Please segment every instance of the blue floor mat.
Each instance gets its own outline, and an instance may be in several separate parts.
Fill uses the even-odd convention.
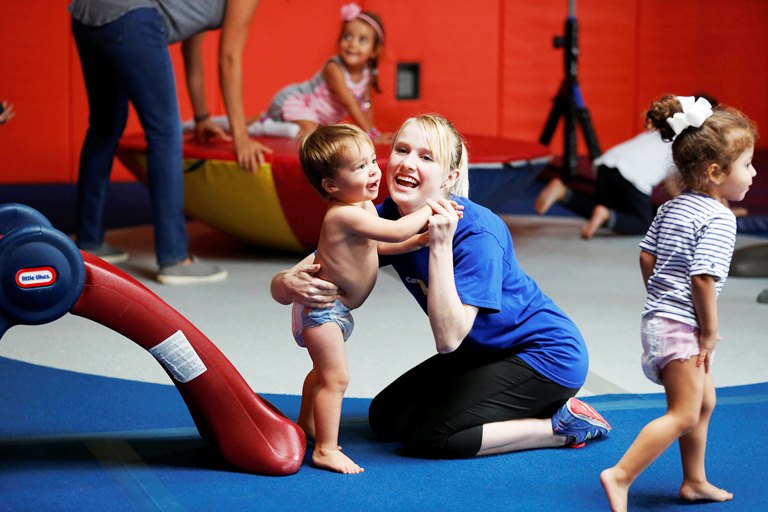
[[[337,510],[396,511],[425,510],[467,511],[486,510],[533,511],[556,510],[589,511],[608,507],[598,480],[600,470],[615,463],[645,424],[665,411],[664,395],[606,395],[587,399],[615,426],[608,438],[589,443],[585,448],[539,450],[465,460],[426,460],[407,457],[397,444],[376,441],[366,422],[368,399],[345,399],[340,438],[345,450],[367,470],[363,474],[348,476],[315,469],[306,462],[297,474],[286,477],[267,477],[242,473],[227,465],[210,446],[200,439],[176,387],[86,375],[0,358],[0,511],[71,510],[128,511],[160,510],[319,511]],[[768,474],[768,451],[760,430],[753,427],[768,417],[768,383],[718,389],[718,405],[709,430],[708,475],[711,481],[735,493],[732,503],[698,505],[695,510],[765,511],[765,495],[761,475]],[[633,487],[629,506],[636,510],[679,510],[682,503],[676,496],[681,474],[677,449],[672,447],[641,475]],[[298,396],[264,395],[291,418],[298,414]]]

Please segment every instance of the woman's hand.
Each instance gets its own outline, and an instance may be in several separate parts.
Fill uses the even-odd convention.
[[[430,218],[428,222],[428,230],[430,243],[430,247],[434,248],[438,248],[442,245],[452,246],[453,237],[460,217],[462,213],[454,207],[455,203],[447,199],[440,198],[436,201],[431,199],[427,199],[427,204],[432,208],[434,213]]]
[[[278,273],[272,280],[271,291],[273,298],[278,302],[286,305],[295,302],[314,308],[329,308],[344,293],[334,284],[316,277],[321,265],[309,262],[306,259],[292,268]]]

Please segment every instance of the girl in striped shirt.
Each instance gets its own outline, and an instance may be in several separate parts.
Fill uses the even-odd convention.
[[[668,95],[651,104],[646,117],[659,131],[663,139],[672,141],[673,158],[685,191],[660,207],[652,224],[641,244],[640,265],[648,296],[642,317],[643,371],[649,379],[664,386],[667,397],[667,413],[645,426],[619,462],[601,473],[601,481],[613,511],[626,511],[629,487],[642,471],[679,438],[683,479],[678,495],[686,501],[726,501],[732,499],[732,494],[707,482],[704,465],[708,424],[715,405],[715,388],[709,371],[716,343],[718,320],[716,299],[726,280],[735,242],[736,222],[733,214],[722,201],[741,201],[746,194],[756,173],[752,163],[757,131],[752,121],[736,109],[725,106],[712,107],[706,99]]]

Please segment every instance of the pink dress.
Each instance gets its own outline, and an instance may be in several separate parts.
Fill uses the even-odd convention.
[[[335,124],[348,115],[348,111],[331,91],[323,78],[322,69],[308,81],[289,85],[280,90],[273,99],[266,113],[262,114],[262,120],[271,119],[275,121],[294,121],[303,120],[310,121],[323,125]],[[353,82],[348,71],[340,57],[335,56],[328,60],[338,64],[343,72],[346,85],[361,105],[365,102],[370,78],[370,70],[367,66],[363,71],[363,77],[357,82]]]

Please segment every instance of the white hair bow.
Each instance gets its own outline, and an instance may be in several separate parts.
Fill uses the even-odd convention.
[[[702,97],[697,100],[692,96],[684,97],[678,96],[677,99],[681,103],[683,110],[666,119],[667,122],[671,127],[677,136],[685,129],[692,126],[697,128],[701,126],[706,119],[713,115],[712,107],[709,101]]]

